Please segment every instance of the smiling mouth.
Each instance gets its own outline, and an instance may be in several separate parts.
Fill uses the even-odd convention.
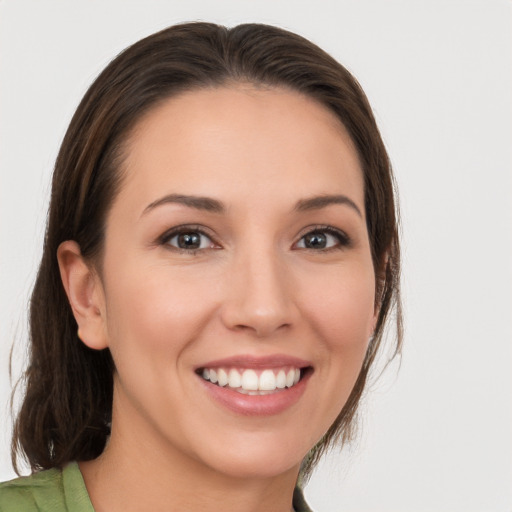
[[[242,394],[249,395],[265,395],[283,391],[287,389],[292,388],[311,370],[311,367],[301,368],[289,366],[284,367],[260,369],[246,368],[230,368],[226,367],[206,368],[199,368],[196,373],[205,380],[219,387],[225,387]]]

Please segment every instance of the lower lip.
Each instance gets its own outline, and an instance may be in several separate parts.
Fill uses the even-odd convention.
[[[234,413],[247,416],[265,416],[276,415],[283,412],[298,402],[304,392],[310,376],[309,371],[299,382],[290,388],[286,388],[267,395],[249,395],[243,394],[226,387],[221,387],[206,380],[199,377],[208,394],[216,401]]]

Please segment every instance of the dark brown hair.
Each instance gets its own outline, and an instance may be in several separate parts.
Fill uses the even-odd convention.
[[[210,23],[188,23],[167,28],[132,45],[113,60],[91,85],[74,114],[56,161],[43,255],[30,303],[30,360],[25,376],[25,396],[15,424],[12,449],[14,467],[22,454],[34,470],[58,467],[72,460],[90,460],[103,452],[110,431],[114,366],[109,350],[97,351],[89,349],[77,337],[77,326],[61,282],[56,255],[59,244],[66,240],[76,240],[84,257],[100,267],[106,214],[121,184],[120,162],[123,156],[123,143],[141,116],[164,100],[183,91],[242,82],[294,90],[315,99],[333,112],[347,129],[358,151],[364,175],[366,219],[376,276],[376,297],[379,314],[375,332],[354,389],[335,422],[304,462],[302,472],[307,475],[323,452],[336,441],[351,439],[355,415],[369,372],[382,340],[385,325],[394,305],[397,333],[393,356],[399,352],[401,343],[401,321],[399,295],[399,277],[400,257],[393,180],[390,163],[369,104],[360,86],[347,70],[321,49],[302,37],[278,28],[256,24],[243,24],[230,29]]]

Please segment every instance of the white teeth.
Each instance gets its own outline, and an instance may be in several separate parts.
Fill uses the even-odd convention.
[[[242,375],[241,383],[241,387],[246,390],[250,391],[254,391],[258,390],[259,384],[258,380],[258,376],[254,370],[249,369],[244,371]]]
[[[284,370],[280,370],[277,375],[276,380],[276,386],[278,389],[282,389],[286,387],[286,375]]]
[[[220,368],[217,373],[218,383],[220,387],[226,386],[228,383],[228,376],[225,370],[221,368]]]
[[[286,387],[292,387],[294,382],[295,376],[295,371],[292,369],[288,371],[286,375]]]
[[[260,376],[259,381],[259,385],[258,390],[272,390],[276,389],[276,377],[273,371],[268,369],[263,371]]]
[[[278,370],[266,369],[260,372],[260,376],[254,369],[247,369],[242,371],[232,368],[228,370],[223,368],[212,369],[208,368],[204,368],[201,374],[204,379],[217,384],[222,387],[227,386],[243,394],[256,395],[262,395],[271,393],[286,388],[290,388],[299,382],[301,374],[300,369],[296,368],[287,369],[282,368]]]
[[[232,388],[237,388],[241,386],[242,385],[242,381],[241,377],[239,373],[236,369],[231,369],[228,376],[229,380],[228,385]]]

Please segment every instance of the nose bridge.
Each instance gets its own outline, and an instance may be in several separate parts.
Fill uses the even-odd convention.
[[[293,301],[286,267],[276,247],[268,240],[264,241],[259,237],[254,237],[251,243],[244,244],[235,251],[232,271],[230,288],[229,299],[225,305],[225,320],[230,328],[244,329],[252,331],[259,336],[268,336],[281,327],[291,325],[293,318]]]

